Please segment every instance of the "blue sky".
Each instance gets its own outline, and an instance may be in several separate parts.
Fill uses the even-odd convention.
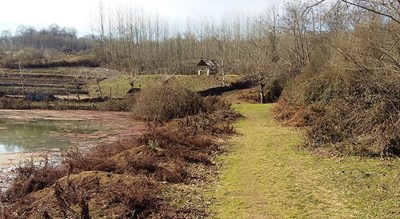
[[[78,30],[80,34],[88,33],[90,28],[90,20],[96,12],[101,0],[7,0],[1,2],[0,13],[0,31],[5,30],[15,31],[16,27],[20,25],[24,25],[33,26],[38,29],[55,23],[63,26],[74,27]],[[283,1],[277,0],[178,0],[102,0],[103,4],[105,8],[141,7],[146,11],[150,11],[154,13],[159,12],[161,16],[166,18],[172,22],[180,21],[184,22],[190,16],[192,17],[205,12],[207,14],[222,14],[233,11],[243,11],[255,12],[269,7],[273,5],[281,5]]]

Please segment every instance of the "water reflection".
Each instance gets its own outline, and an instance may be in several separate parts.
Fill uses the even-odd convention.
[[[42,120],[25,122],[27,121],[18,121],[7,119],[2,119],[0,122],[0,153],[13,153],[44,150],[58,150],[66,148],[73,144],[71,138],[77,137],[78,134],[91,133],[99,129],[95,125],[88,121],[87,122],[81,121],[77,122],[69,121],[56,121]]]
[[[0,144],[0,154],[8,153],[13,152],[17,153],[19,152],[23,152],[23,149],[15,145],[10,145]]]

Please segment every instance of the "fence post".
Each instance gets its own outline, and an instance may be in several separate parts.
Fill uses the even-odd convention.
[[[118,99],[119,95],[119,84],[117,81],[116,86],[117,84],[116,91],[116,96]]]
[[[12,94],[15,99],[15,85],[13,81],[12,83],[12,88],[13,86]]]
[[[78,101],[80,101],[79,86],[78,88],[77,79],[75,75],[75,80],[74,80],[76,92],[77,93]]]

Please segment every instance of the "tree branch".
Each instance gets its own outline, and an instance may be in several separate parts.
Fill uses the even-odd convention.
[[[390,18],[390,19],[399,24],[400,24],[400,20],[396,18],[392,15],[384,13],[368,7],[363,5],[357,4],[353,2],[351,2],[347,0],[340,0],[343,2],[353,6],[358,7],[362,9],[366,10],[379,15]]]
[[[312,5],[306,7],[305,10],[305,11],[309,9],[317,6],[325,2],[327,0],[321,0],[317,2]]]
[[[366,6],[365,5],[357,4],[357,3],[346,0],[339,0],[340,3],[340,1],[353,6],[366,10],[379,15],[389,18],[393,21],[399,24],[400,24],[400,20],[396,18],[392,15],[382,12]],[[306,11],[323,3],[327,1],[328,0],[321,0],[311,5],[306,7],[305,10]],[[397,0],[398,3],[400,3],[400,0]]]
[[[386,56],[384,55],[389,55],[389,54],[395,47],[400,41],[400,39],[399,37],[396,41],[387,52],[383,52],[385,53],[381,56],[380,60],[381,60]]]

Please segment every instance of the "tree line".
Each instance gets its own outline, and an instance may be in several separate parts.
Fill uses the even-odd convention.
[[[277,77],[284,81],[300,72],[307,66],[318,68],[330,59],[328,54],[338,52],[354,62],[364,54],[357,54],[357,46],[361,43],[382,52],[392,52],[397,51],[390,46],[397,47],[397,33],[393,32],[397,28],[395,20],[388,14],[396,12],[391,5],[378,7],[379,1],[308,1],[288,2],[281,8],[271,7],[257,13],[240,11],[228,13],[220,19],[214,19],[210,16],[200,14],[188,18],[186,24],[182,25],[172,23],[158,14],[146,11],[139,8],[117,9],[104,8],[100,3],[97,15],[92,25],[93,34],[95,41],[95,52],[104,64],[112,68],[134,73],[176,73],[181,74],[194,73],[196,63],[202,58],[218,60],[221,66],[222,75],[225,73],[251,75],[258,78],[261,90],[266,86],[266,82]],[[379,62],[393,63],[393,56],[381,54],[382,58]],[[381,35],[384,37],[371,39],[369,34]],[[350,45],[346,41],[355,43]],[[384,42],[377,39],[386,39]]]
[[[97,14],[92,25],[92,36],[77,38],[77,31],[73,28],[61,27],[55,24],[40,30],[27,26],[19,26],[13,36],[9,31],[2,31],[0,38],[0,51],[3,56],[11,51],[17,52],[24,49],[30,49],[40,51],[56,51],[61,52],[69,50],[76,51],[90,51],[96,54],[105,66],[129,72],[170,73],[184,73],[192,68],[200,58],[214,59],[218,60],[226,73],[251,74],[267,77],[285,72],[297,73],[305,66],[309,64],[312,56],[324,46],[332,46],[333,39],[353,36],[367,24],[375,22],[381,29],[378,33],[388,33],[385,39],[393,41],[391,45],[397,46],[396,41],[396,33],[386,28],[396,22],[396,11],[391,4],[386,6],[376,1],[348,1],[341,0],[336,2],[322,1],[289,2],[282,8],[267,8],[261,12],[255,13],[240,11],[228,13],[220,19],[213,19],[209,16],[200,14],[188,18],[186,24],[180,25],[171,22],[157,13],[149,12],[139,8],[115,9],[104,8],[100,3]],[[368,42],[381,49],[388,45],[375,45],[379,42]],[[382,58],[387,59],[391,57],[387,54]],[[393,52],[396,48],[392,48],[389,52]]]
[[[161,71],[165,73],[184,73],[187,66],[191,66],[201,58],[217,59],[228,73],[273,75],[277,72],[299,72],[302,68],[310,63],[311,56],[322,46],[326,46],[329,40],[346,35],[353,35],[356,29],[364,26],[375,18],[382,18],[376,14],[353,5],[346,1],[340,1],[332,3],[321,1],[316,4],[312,1],[286,3],[283,8],[268,8],[258,13],[253,13],[240,11],[227,14],[220,19],[213,19],[204,15],[189,17],[185,25],[180,25],[170,22],[156,13],[149,12],[139,8],[119,9],[107,9],[100,5],[97,15],[92,25],[93,37],[95,44],[95,51],[105,64],[128,71],[147,72]],[[387,18],[381,21],[390,23]]]
[[[9,30],[5,30],[1,32],[0,41],[1,49],[9,51],[16,50],[24,48],[29,47],[39,50],[47,50],[62,51],[66,49],[69,49],[77,52],[86,50],[90,48],[90,44],[89,39],[82,38],[78,38],[76,29],[71,27],[62,27],[56,24],[52,24],[47,28],[45,28],[38,30],[33,27],[29,26],[21,25],[16,28],[14,36]]]
[[[86,37],[78,37],[76,28],[62,27],[54,23],[47,28],[45,28],[38,30],[33,27],[22,25],[17,27],[13,35],[9,30],[3,30],[0,35],[0,57],[3,63],[8,63],[16,61],[28,61],[42,59],[48,56],[53,56],[62,53],[80,52],[89,51],[92,46],[92,40]]]

